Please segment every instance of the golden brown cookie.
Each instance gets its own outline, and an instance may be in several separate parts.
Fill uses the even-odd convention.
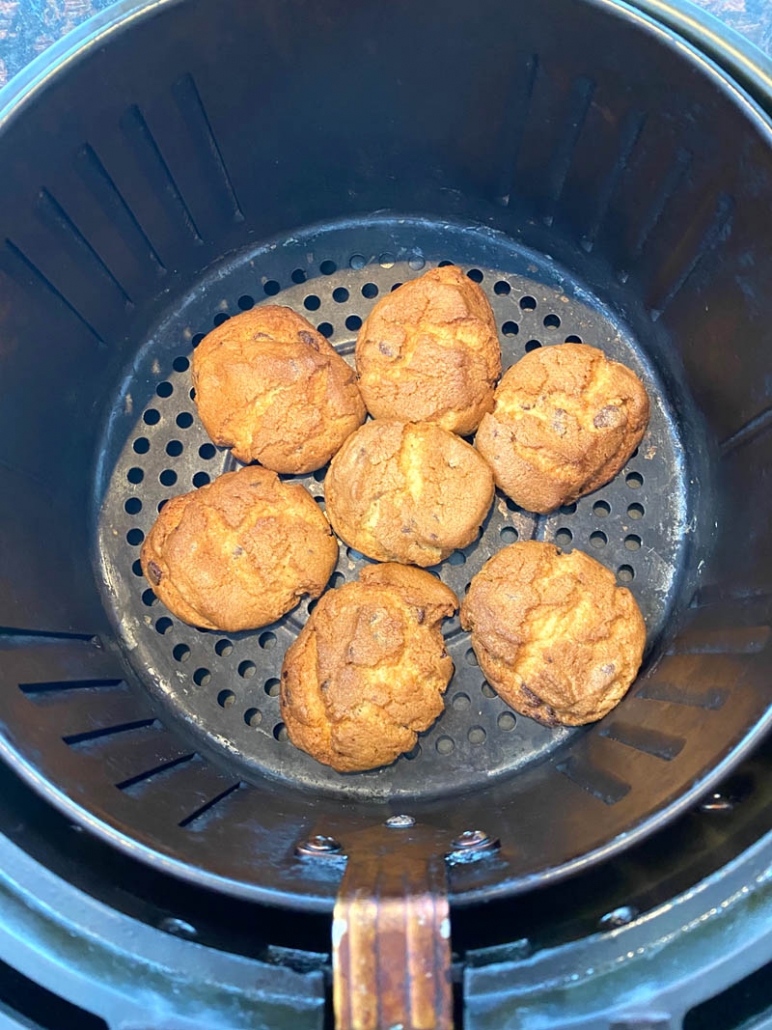
[[[356,361],[362,395],[373,418],[431,422],[464,436],[475,431],[483,414],[492,409],[494,384],[501,372],[501,352],[493,313],[483,290],[454,265],[434,269],[385,296],[375,306],[359,331],[356,347]]]
[[[551,544],[528,540],[505,547],[486,563],[473,580],[461,610],[461,624],[471,632],[472,645],[484,675],[503,700],[520,713],[547,725],[581,725],[602,718],[620,701],[639,672],[646,636],[644,621],[631,592],[616,585],[613,573],[580,550],[565,554]]]
[[[303,318],[285,306],[263,305],[229,319],[203,339],[193,355],[192,374],[197,410],[208,433],[217,445],[230,447],[237,459],[245,463],[255,461],[279,473],[307,473],[324,465],[365,418],[365,409],[353,371],[324,338]]]
[[[334,458],[325,481],[326,511],[336,533],[353,548],[376,560],[430,566],[474,540],[491,504],[494,492],[493,475],[476,450],[455,435],[433,424],[375,420],[367,423],[351,436]]]
[[[386,563],[363,568],[359,580],[325,593],[295,642],[286,653],[281,674],[280,700],[282,717],[293,744],[340,772],[360,771],[386,765],[414,747],[418,732],[428,729],[443,710],[442,696],[453,673],[453,664],[445,648],[440,626],[443,619],[452,616],[459,605],[453,592],[430,574],[414,568]]]
[[[565,344],[532,351],[506,372],[496,390],[494,412],[483,417],[474,443],[493,469],[497,485],[523,509],[544,514],[595,490],[612,479],[621,469],[640,442],[648,423],[650,407],[646,390],[637,375],[626,366],[608,360],[601,350],[581,344]]]
[[[199,490],[171,499],[163,508],[141,549],[142,570],[160,600],[181,620],[202,628],[236,632],[268,625],[293,608],[304,594],[317,597],[324,588],[336,564],[339,548],[322,511],[301,483],[282,483],[276,474],[256,465],[223,475]]]

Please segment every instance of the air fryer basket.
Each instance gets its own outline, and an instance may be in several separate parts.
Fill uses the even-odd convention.
[[[390,814],[410,814],[441,856],[464,831],[479,829],[501,841],[482,861],[453,863],[448,870],[450,900],[465,905],[561,876],[640,837],[689,804],[767,727],[770,665],[772,300],[772,134],[763,114],[706,59],[622,4],[604,0],[484,0],[483,4],[313,0],[169,0],[127,5],[0,111],[0,392],[0,582],[2,754],[39,790],[95,832],[161,868],[231,893],[299,907],[331,910],[344,863],[296,854],[296,847],[316,834],[335,839],[346,852]],[[168,615],[138,572],[138,547],[163,499],[208,481],[233,460],[207,441],[190,398],[189,358],[201,334],[240,310],[265,301],[289,304],[315,322],[349,360],[358,326],[378,296],[443,260],[457,263],[485,288],[496,313],[507,365],[531,348],[579,338],[636,367],[653,397],[652,428],[622,474],[608,488],[546,518],[534,518],[498,497],[480,540],[435,569],[460,595],[484,559],[504,542],[536,536],[593,553],[633,590],[646,616],[650,643],[644,670],[626,700],[601,724],[577,731],[548,730],[511,713],[484,682],[456,619],[445,628],[456,671],[442,719],[394,767],[359,776],[337,776],[291,748],[279,721],[276,682],[283,652],[307,616],[308,604],[262,632],[232,636],[196,631]],[[335,583],[356,575],[362,559],[342,546]],[[323,498],[323,472],[302,479]]]

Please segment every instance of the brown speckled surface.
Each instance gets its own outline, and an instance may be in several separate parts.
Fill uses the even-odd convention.
[[[113,0],[0,0],[0,87],[34,57],[91,15],[110,6]],[[768,54],[772,54],[772,0],[694,0],[695,3],[750,39]]]

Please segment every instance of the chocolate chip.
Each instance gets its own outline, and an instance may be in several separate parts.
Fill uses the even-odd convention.
[[[425,617],[425,611],[422,607],[417,610],[417,621],[419,624],[423,624]]]
[[[552,421],[552,428],[555,433],[560,436],[564,436],[566,432],[566,418],[567,412],[561,408],[556,408],[553,414]]]
[[[440,656],[442,660],[443,659],[450,657],[446,649],[444,647]]]
[[[330,679],[325,679],[320,685],[320,689],[324,692],[325,692],[329,689],[330,683]]]
[[[244,554],[244,549],[240,546],[236,546],[232,552],[232,556],[239,557]]]
[[[613,427],[619,424],[621,413],[619,408],[613,405],[607,405],[596,414],[593,420],[593,425],[597,428],[608,428]]]
[[[378,350],[384,355],[389,357],[393,357],[393,352],[387,343],[381,341],[378,345]]]
[[[305,330],[298,331],[298,336],[302,342],[311,347],[318,352],[320,348],[319,342],[313,335],[313,334]]]
[[[615,663],[607,663],[602,666],[600,670],[603,674],[608,676],[612,675],[615,671]]]
[[[163,574],[161,569],[157,563],[151,560],[148,564],[148,578],[156,586],[160,583]]]
[[[522,692],[525,696],[527,703],[534,707],[543,705],[541,699],[524,684],[522,684],[521,687]]]

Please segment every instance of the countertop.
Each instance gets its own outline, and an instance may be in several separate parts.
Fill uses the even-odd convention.
[[[114,0],[0,0],[0,87],[33,58],[92,14],[109,7]],[[744,35],[772,57],[772,0],[694,0],[695,3]]]

